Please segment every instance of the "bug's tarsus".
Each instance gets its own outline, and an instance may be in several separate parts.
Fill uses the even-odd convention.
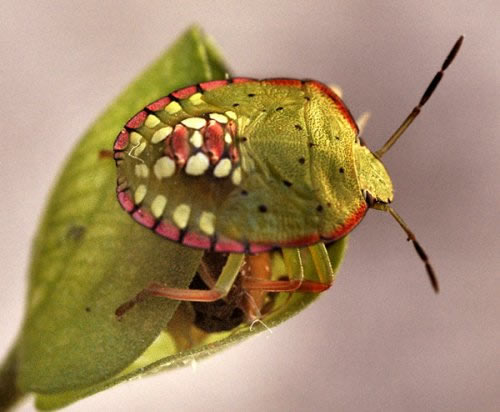
[[[148,297],[152,295],[146,290],[144,290],[140,292],[132,299],[119,306],[115,311],[115,314],[119,320],[121,319],[123,315],[131,309],[137,304],[143,301]]]
[[[434,92],[441,80],[445,71],[453,61],[458,53],[464,38],[463,34],[455,43],[442,65],[441,69],[435,75],[423,94],[417,106],[412,111],[399,127],[387,141],[375,154],[380,159],[393,145],[406,130],[420,112],[422,108]]]
[[[113,151],[111,150],[100,150],[98,154],[99,159],[113,159]]]
[[[393,208],[386,204],[382,203],[377,203],[373,205],[374,210],[375,209],[388,212],[397,222],[400,226],[405,232],[407,236],[407,240],[412,242],[418,255],[424,263],[429,279],[434,290],[437,294],[439,291],[439,285],[434,271],[430,263],[429,258],[411,230],[399,215]]]

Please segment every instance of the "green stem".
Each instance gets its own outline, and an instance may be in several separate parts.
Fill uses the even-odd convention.
[[[17,352],[15,346],[4,361],[0,368],[0,411],[6,411],[13,407],[17,402],[26,395],[16,386],[17,368]]]

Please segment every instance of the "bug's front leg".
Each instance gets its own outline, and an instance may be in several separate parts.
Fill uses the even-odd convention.
[[[230,254],[224,267],[214,287],[208,290],[202,290],[175,288],[157,283],[151,283],[133,299],[121,305],[114,313],[120,317],[138,303],[146,298],[150,296],[155,296],[167,298],[175,300],[197,302],[212,302],[225,297],[231,289],[241,269],[245,256],[244,254]]]

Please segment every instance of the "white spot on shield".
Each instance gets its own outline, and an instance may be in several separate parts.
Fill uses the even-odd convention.
[[[174,174],[176,170],[176,166],[174,161],[170,157],[164,156],[157,160],[153,168],[153,171],[156,177],[160,180],[166,177],[170,177]]]
[[[199,130],[195,130],[190,139],[191,144],[196,148],[200,148],[202,146],[203,142],[203,137]]]
[[[134,146],[138,146],[142,140],[143,136],[137,132],[134,131],[130,133],[130,143]]]
[[[212,113],[208,116],[212,119],[218,122],[218,123],[225,124],[228,122],[228,119],[225,115],[217,113]]]
[[[195,176],[199,176],[205,173],[208,168],[209,168],[210,162],[207,156],[203,152],[199,152],[188,159],[185,169],[185,172],[189,175]]]
[[[136,164],[135,167],[135,175],[140,178],[148,178],[149,174],[149,169],[147,165],[142,163],[143,164]]]
[[[235,112],[233,111],[226,111],[225,114],[227,117],[233,120],[236,120],[237,118],[237,116]]]
[[[171,134],[173,128],[169,126],[161,128],[154,133],[151,138],[151,143],[154,144],[158,143],[164,140],[167,136]]]
[[[179,103],[175,101],[173,101],[167,105],[164,110],[169,114],[173,114],[177,113],[182,110],[182,109]]]
[[[214,234],[215,230],[215,223],[216,217],[213,213],[204,211],[201,214],[199,222],[200,229],[206,234],[210,236]]]
[[[195,129],[197,130],[202,128],[206,125],[206,121],[204,118],[198,117],[192,117],[182,120],[181,122],[183,125],[189,128]]]
[[[227,158],[223,158],[218,162],[213,171],[214,176],[218,178],[221,178],[226,177],[230,174],[232,166],[231,160]]]
[[[155,218],[160,218],[162,215],[165,209],[165,207],[167,203],[167,198],[163,195],[157,195],[154,199],[151,205],[151,209],[152,213]]]
[[[144,199],[147,193],[147,187],[143,184],[142,184],[138,186],[134,194],[134,201],[136,204],[140,204]]]
[[[198,105],[203,103],[202,98],[201,100],[202,94],[200,93],[195,93],[189,97],[189,101],[194,105]]]
[[[190,216],[191,210],[190,206],[186,204],[179,204],[181,205],[177,206],[173,213],[173,220],[176,225],[181,229],[187,228],[186,227]]]
[[[241,169],[242,168],[238,167],[233,171],[231,179],[233,184],[236,185],[240,185],[242,177],[241,174]]]
[[[135,150],[133,154],[135,157],[140,156],[145,149],[147,145],[146,140],[139,144],[139,145]]]
[[[149,128],[153,128],[157,126],[160,122],[160,119],[154,115],[153,114],[149,114],[146,119],[145,122],[145,126]]]

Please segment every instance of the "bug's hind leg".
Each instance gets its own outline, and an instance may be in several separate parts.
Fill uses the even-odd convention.
[[[334,281],[334,274],[326,248],[322,242],[308,247],[320,280],[317,282],[304,279],[304,274],[299,249],[294,249],[282,248],[287,273],[291,274],[289,280],[265,280],[252,277],[246,277],[243,281],[243,287],[248,290],[261,290],[269,292],[304,292],[319,293],[328,289]]]
[[[129,310],[138,303],[150,296],[162,297],[181,301],[202,302],[213,302],[226,296],[233,285],[235,280],[239,273],[245,257],[245,254],[230,254],[224,267],[218,279],[213,288],[206,290],[201,290],[174,288],[157,283],[152,283],[143,290],[133,299],[121,305],[114,313],[119,317]]]

